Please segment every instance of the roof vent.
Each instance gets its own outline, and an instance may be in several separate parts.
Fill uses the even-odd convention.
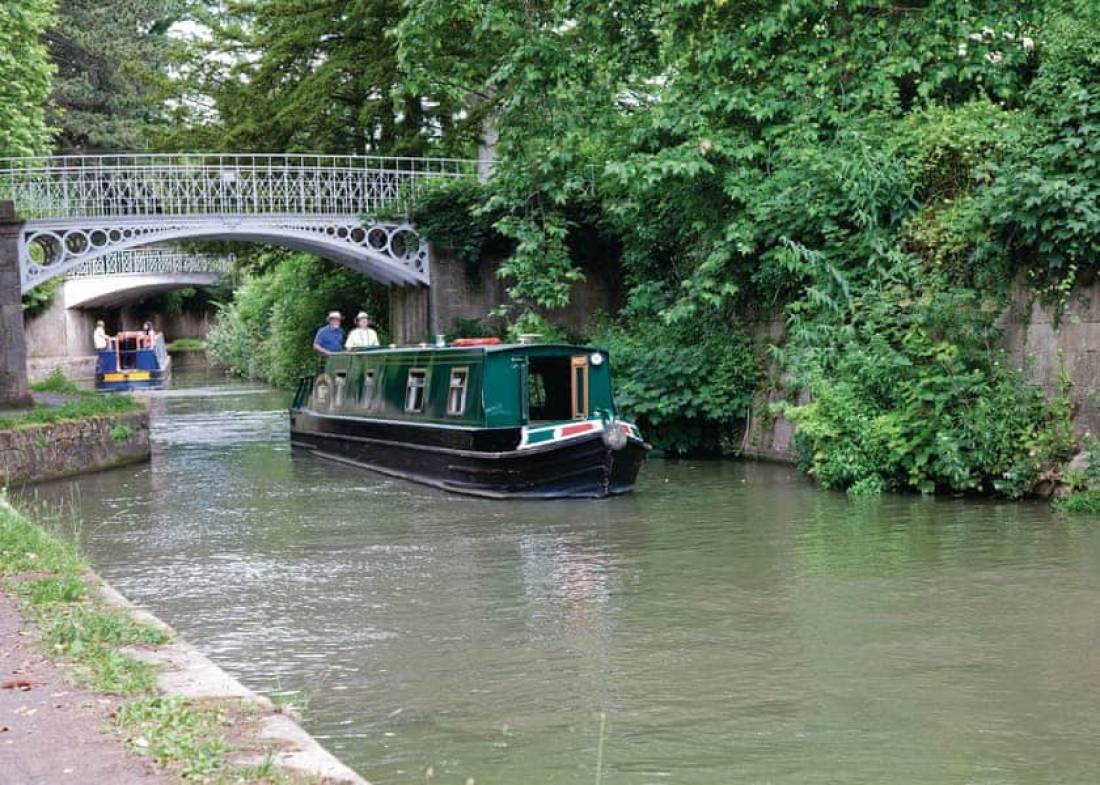
[[[536,343],[540,336],[538,333],[523,333],[518,336],[519,343],[522,345],[530,345]]]

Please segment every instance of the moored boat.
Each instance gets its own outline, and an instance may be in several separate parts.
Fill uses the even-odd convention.
[[[123,331],[112,338],[107,348],[98,351],[96,367],[96,389],[103,391],[124,391],[160,387],[169,379],[171,371],[171,359],[167,351],[163,334],[140,331]]]
[[[290,412],[292,445],[328,458],[453,491],[494,498],[602,497],[631,491],[648,447],[635,426],[619,418],[614,404],[607,353],[599,349],[568,345],[502,344],[494,339],[473,339],[448,345],[364,350],[328,355],[320,373],[300,380]]]

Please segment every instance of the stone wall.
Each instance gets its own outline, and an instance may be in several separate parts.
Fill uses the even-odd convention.
[[[389,291],[389,321],[388,326],[392,342],[399,344],[415,343],[427,339],[431,328],[430,305],[430,290],[426,287],[391,287]]]
[[[486,320],[490,312],[500,306],[512,303],[507,293],[508,283],[497,276],[501,261],[484,259],[472,267],[456,258],[453,253],[433,246],[431,255],[430,330],[431,334],[451,332],[457,320]],[[609,276],[607,269],[584,269],[585,281],[574,284],[569,305],[564,308],[541,312],[548,320],[572,333],[584,333],[596,314],[613,312],[621,303],[618,281]]]
[[[1078,435],[1100,433],[1100,281],[1075,292],[1064,309],[1041,305],[1022,285],[1017,287],[1010,307],[1000,320],[1004,333],[1004,343],[1014,367],[1022,368],[1026,376],[1052,395],[1059,392],[1060,378],[1064,374],[1071,384],[1069,393],[1074,405],[1074,425]]]
[[[148,305],[138,302],[121,308],[104,317],[109,329],[138,330],[145,321],[151,321],[156,329],[164,334],[168,342],[181,338],[191,338],[204,339],[216,321],[216,314],[212,306],[205,304],[201,307],[168,314],[152,310]]]
[[[512,303],[507,294],[507,282],[497,277],[500,260],[483,260],[472,267],[457,259],[451,251],[433,247],[431,254],[431,288],[418,287],[390,288],[389,329],[394,341],[399,344],[430,340],[436,333],[451,333],[458,321],[475,320],[485,322],[493,310]],[[622,303],[619,283],[601,269],[584,269],[586,280],[574,285],[570,304],[565,308],[541,312],[548,320],[572,333],[584,334],[596,314],[613,312]]]
[[[30,426],[0,431],[0,485],[16,485],[95,471],[147,460],[150,454],[149,413],[143,410],[127,414],[96,417],[75,421]],[[124,437],[116,430],[122,425],[132,432]]]
[[[23,318],[27,347],[27,361],[28,375],[31,382],[39,381],[55,370],[61,370],[70,379],[89,379],[94,376],[95,362],[92,339],[96,315],[89,311],[66,308],[63,285],[45,310],[33,316]]]

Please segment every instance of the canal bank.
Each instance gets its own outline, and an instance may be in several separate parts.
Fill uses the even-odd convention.
[[[249,690],[176,635],[165,623],[133,605],[89,570],[69,544],[42,529],[5,503],[0,506],[0,730],[0,783],[110,782],[114,785],[135,782],[167,783],[199,777],[206,782],[262,783],[284,774],[297,783],[367,785],[365,781],[337,760],[302,729],[286,709]],[[55,745],[61,748],[58,754],[42,754]]]
[[[148,409],[128,395],[106,396],[79,389],[61,374],[55,374],[44,381],[32,386],[33,406],[22,410],[0,412],[0,486],[15,486],[123,466],[148,460],[150,450]]]

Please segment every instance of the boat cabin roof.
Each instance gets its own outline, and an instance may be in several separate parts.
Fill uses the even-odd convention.
[[[335,353],[349,355],[386,355],[417,354],[426,352],[437,353],[463,353],[478,352],[487,354],[506,353],[541,354],[572,354],[598,352],[607,353],[601,347],[570,344],[542,344],[500,343],[492,344],[457,346],[449,344],[442,347],[431,344],[409,345],[390,347],[367,347]]]

